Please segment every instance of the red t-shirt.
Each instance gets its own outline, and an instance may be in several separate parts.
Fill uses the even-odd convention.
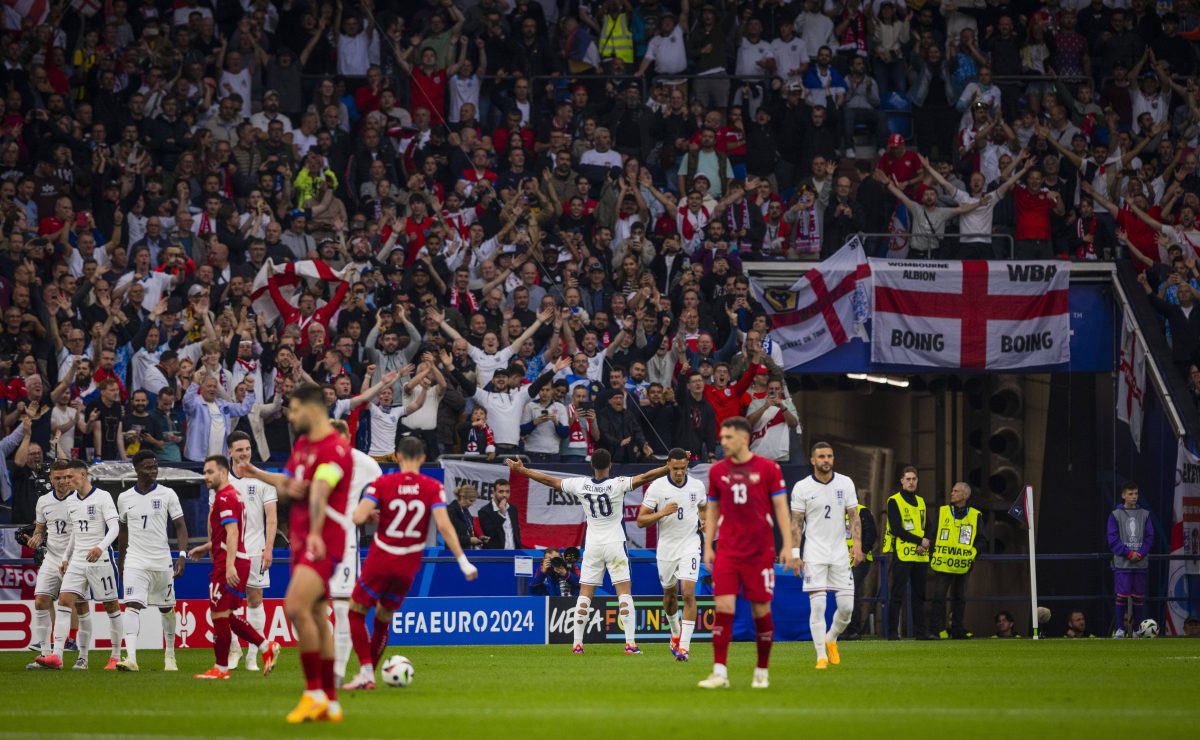
[[[350,519],[347,511],[350,482],[353,470],[353,463],[349,447],[339,434],[332,432],[318,441],[313,441],[306,435],[298,438],[285,468],[288,475],[311,485],[319,468],[325,464],[337,480],[328,499],[322,536],[326,547],[327,556],[339,557],[345,548],[346,524]],[[293,502],[290,508],[290,546],[294,562],[306,549],[306,541],[310,528],[310,517],[306,494],[304,498]]]
[[[425,245],[427,236],[433,224],[433,217],[427,216],[422,220],[418,220],[410,216],[405,223],[405,254],[404,267],[409,269],[416,261],[417,255]]]
[[[372,112],[380,109],[380,96],[372,91],[369,85],[364,85],[357,90],[355,94],[355,104],[359,113],[364,116]]]
[[[891,176],[899,183],[903,183],[914,178],[917,173],[921,171],[922,166],[916,153],[907,150],[898,157],[894,157],[890,152],[885,152],[878,162],[879,169]]]
[[[232,543],[226,543],[227,534],[224,526],[230,523],[236,523],[238,530],[238,541],[236,545],[235,557],[245,557],[244,540],[245,527],[244,506],[239,497],[235,488],[228,484],[216,493],[209,517],[209,525],[211,548],[212,572],[214,578],[223,578],[226,565],[227,554]]]
[[[727,457],[710,467],[708,500],[719,503],[718,557],[755,558],[774,551],[773,514],[774,509],[773,498],[787,493],[782,471],[777,463],[759,455],[753,455],[744,464],[737,464]]]
[[[741,397],[750,385],[757,371],[758,365],[752,363],[739,379],[733,384],[720,389],[714,385],[705,385],[704,392],[715,413],[717,430],[719,435],[720,426],[725,419],[742,414]]]
[[[1129,240],[1133,247],[1153,262],[1159,262],[1160,258],[1158,246],[1156,241],[1157,231],[1146,224],[1127,206],[1123,206],[1116,215],[1116,220],[1119,227],[1125,229]],[[1161,210],[1160,206],[1154,206],[1147,213],[1151,218],[1161,221]],[[1134,267],[1140,272],[1147,268],[1140,260],[1133,260]]]
[[[419,558],[424,549],[433,509],[446,506],[443,485],[434,479],[419,473],[397,472],[382,476],[364,490],[362,497],[375,503],[379,511],[379,521],[372,547],[390,555],[401,556],[415,554]]]
[[[1020,240],[1051,240],[1050,215],[1055,206],[1054,201],[1050,198],[1048,190],[1044,188],[1036,194],[1030,192],[1026,186],[1022,184],[1013,188],[1016,214],[1015,239]]]
[[[444,110],[445,93],[447,84],[447,75],[444,69],[436,70],[432,75],[428,75],[419,67],[413,67],[411,71],[410,96],[411,109],[426,108],[430,113],[430,121],[432,125],[445,125]]]

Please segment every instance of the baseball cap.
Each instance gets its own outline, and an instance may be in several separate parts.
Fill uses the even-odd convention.
[[[193,284],[188,290],[187,296],[190,298],[198,296],[204,292],[204,288],[198,284]]]
[[[905,143],[904,138],[900,133],[893,133],[888,137],[887,144],[888,148],[899,148],[904,147]]]
[[[263,95],[264,101],[266,98],[273,97],[279,98],[280,96],[279,91],[272,89],[266,91]]]

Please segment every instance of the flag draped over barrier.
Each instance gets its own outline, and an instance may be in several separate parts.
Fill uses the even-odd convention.
[[[984,370],[1007,370],[1060,364],[1070,361],[1070,318],[1068,308],[1068,272],[1055,262],[909,261],[872,259],[869,266],[874,286],[874,312],[872,316],[872,363]]]
[[[1127,306],[1124,312],[1120,350],[1116,410],[1118,419],[1127,423],[1136,448],[1140,450],[1141,435],[1143,426],[1145,381],[1145,349],[1143,345],[1133,317]]]
[[[865,323],[870,313],[870,269],[865,251],[858,237],[853,237],[834,254],[812,268],[789,289],[772,289],[753,284],[756,297],[771,316],[773,338],[782,348],[785,367],[791,368],[813,360],[857,337],[866,341]]]

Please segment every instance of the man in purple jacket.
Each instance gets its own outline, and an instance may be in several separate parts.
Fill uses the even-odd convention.
[[[1123,505],[1113,510],[1108,520],[1107,535],[1109,547],[1113,554],[1114,589],[1116,594],[1116,619],[1117,629],[1113,637],[1126,637],[1124,626],[1127,600],[1132,599],[1133,605],[1131,625],[1139,625],[1145,616],[1145,601],[1148,579],[1148,562],[1145,558],[1153,545],[1154,537],[1153,528],[1148,510],[1138,508],[1138,486],[1131,482],[1124,485],[1121,492]],[[1135,633],[1136,627],[1131,627],[1130,633]]]

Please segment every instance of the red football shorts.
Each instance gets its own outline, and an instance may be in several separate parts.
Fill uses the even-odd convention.
[[[770,551],[750,556],[730,556],[722,557],[718,548],[712,571],[713,596],[741,595],[749,601],[759,603],[772,601],[773,597],[775,573],[774,566],[774,553]]]
[[[367,607],[373,606],[377,603],[391,611],[397,611],[402,604],[421,566],[421,552],[416,553],[411,556],[398,556],[382,553],[373,547],[364,563],[351,597],[354,602]]]
[[[235,569],[239,582],[237,589],[230,587],[225,579],[224,569],[219,570],[213,569],[210,583],[210,608],[211,612],[233,611],[239,609],[244,605],[246,584],[248,580],[251,562],[245,558],[237,558],[235,562]]]

